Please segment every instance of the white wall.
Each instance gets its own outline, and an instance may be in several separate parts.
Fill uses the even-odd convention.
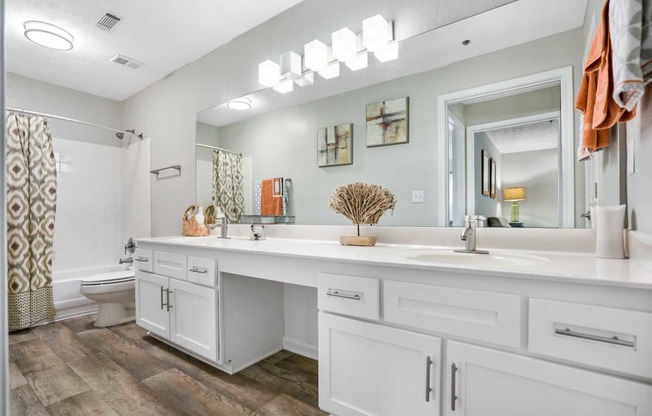
[[[123,128],[122,115],[122,103],[36,80],[11,73],[7,73],[6,98],[6,106],[66,117],[119,129]],[[50,119],[49,124],[54,137],[71,140],[77,140],[87,143],[100,144],[112,146],[121,146],[121,141],[117,139],[113,132],[69,122],[54,119]]]
[[[652,193],[649,188],[652,183],[652,141],[652,87],[648,86],[642,100],[639,104],[638,114],[636,118],[627,124],[628,144],[630,148],[630,156],[634,156],[635,173],[628,176],[628,200],[631,228],[652,234]]]
[[[150,175],[151,138],[146,138],[141,141],[134,138],[129,145],[121,148],[121,218],[121,247],[125,245],[130,237],[136,238],[151,237],[151,208]]]
[[[559,227],[558,182],[558,149],[541,150],[506,154],[502,155],[502,172],[503,188],[508,187],[520,186],[525,187],[526,199],[518,202],[520,209],[520,222],[523,222],[525,227],[546,227],[555,228]],[[503,202],[503,212],[508,219],[511,211],[511,202]]]

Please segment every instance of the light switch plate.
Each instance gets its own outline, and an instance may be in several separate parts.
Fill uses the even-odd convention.
[[[424,203],[425,199],[424,191],[422,190],[418,190],[416,191],[412,191],[412,203]]]

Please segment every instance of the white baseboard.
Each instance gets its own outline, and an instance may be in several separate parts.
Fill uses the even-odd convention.
[[[318,359],[318,350],[317,346],[312,345],[296,339],[285,337],[283,339],[283,348],[288,351],[295,353],[302,356],[316,360]]]

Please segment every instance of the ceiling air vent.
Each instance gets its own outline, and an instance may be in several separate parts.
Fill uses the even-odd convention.
[[[132,59],[122,55],[116,54],[109,60],[111,61],[121,65],[129,67],[133,69],[137,69],[141,67],[143,65]]]
[[[102,29],[108,31],[112,29],[114,25],[116,25],[120,20],[121,22],[121,18],[109,13],[106,13],[105,15],[101,17],[99,21],[97,22],[97,26]]]

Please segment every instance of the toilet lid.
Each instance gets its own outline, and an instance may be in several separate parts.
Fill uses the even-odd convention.
[[[113,284],[127,282],[134,280],[135,272],[130,270],[126,270],[124,271],[120,271],[101,274],[90,276],[81,280],[81,285],[87,286],[91,286]]]

